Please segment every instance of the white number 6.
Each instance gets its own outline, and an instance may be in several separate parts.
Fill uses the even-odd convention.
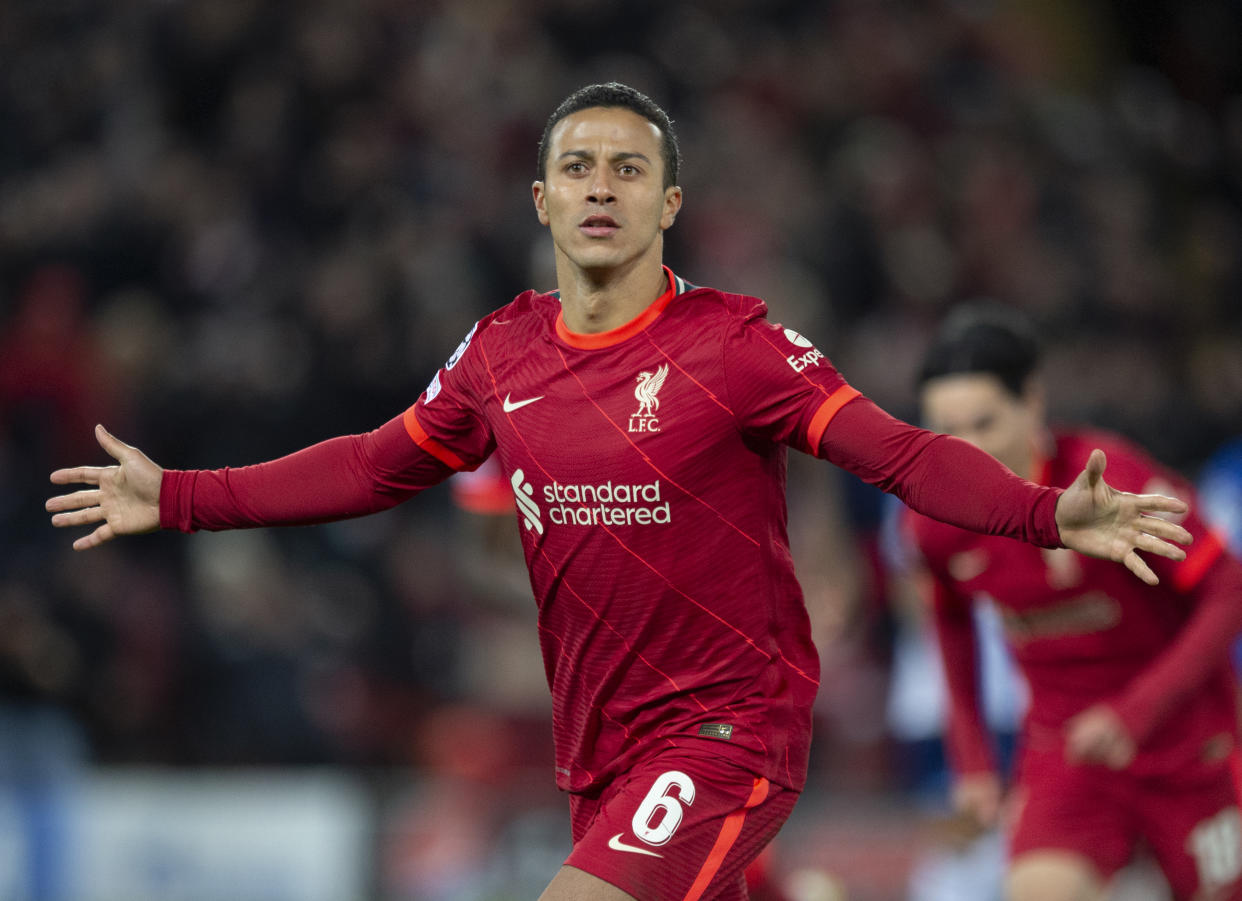
[[[682,805],[692,805],[695,793],[694,783],[688,775],[679,771],[668,771],[659,776],[637,810],[632,820],[633,833],[642,841],[653,846],[662,846],[670,840],[683,819]],[[674,788],[678,790],[676,796],[672,793]]]

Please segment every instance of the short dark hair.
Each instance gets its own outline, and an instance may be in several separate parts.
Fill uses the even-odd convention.
[[[1041,356],[1040,342],[1033,325],[1026,318],[1015,311],[992,302],[972,302],[958,307],[948,316],[926,351],[917,378],[917,386],[921,389],[927,382],[940,376],[974,373],[993,375],[1013,396],[1021,396],[1039,364]]]
[[[545,180],[551,131],[561,120],[581,110],[598,107],[627,109],[645,118],[660,130],[662,137],[662,148],[665,188],[677,185],[681,160],[679,145],[671,120],[665,111],[646,95],[629,86],[616,82],[584,86],[565,98],[548,118],[539,143],[537,169],[537,179]]]

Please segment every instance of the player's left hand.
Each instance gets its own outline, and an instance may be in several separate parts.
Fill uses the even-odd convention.
[[[1124,769],[1133,761],[1136,751],[1135,743],[1127,728],[1113,708],[1105,704],[1097,704],[1069,719],[1066,725],[1066,756],[1072,762],[1102,764],[1114,770]]]
[[[1140,495],[1119,491],[1108,485],[1103,478],[1106,462],[1103,451],[1094,449],[1085,468],[1058,500],[1055,515],[1062,543],[1067,547],[1087,555],[1123,563],[1133,573],[1149,585],[1158,585],[1159,579],[1140,555],[1140,551],[1176,560],[1185,559],[1186,552],[1176,544],[1189,544],[1193,538],[1184,527],[1161,518],[1157,514],[1184,514],[1189,508],[1184,501],[1161,495]]]

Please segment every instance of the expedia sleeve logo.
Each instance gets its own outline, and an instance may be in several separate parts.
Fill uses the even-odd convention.
[[[785,338],[798,349],[795,353],[788,355],[785,361],[797,372],[801,372],[812,366],[818,366],[820,361],[826,358],[824,354],[814,347],[811,341],[792,329],[785,328],[784,333]]]

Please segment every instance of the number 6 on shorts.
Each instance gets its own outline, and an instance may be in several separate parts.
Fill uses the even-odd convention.
[[[685,773],[674,770],[663,773],[657,778],[632,818],[633,833],[642,841],[653,846],[662,846],[670,840],[683,819],[682,805],[691,806],[696,795],[693,780]]]

